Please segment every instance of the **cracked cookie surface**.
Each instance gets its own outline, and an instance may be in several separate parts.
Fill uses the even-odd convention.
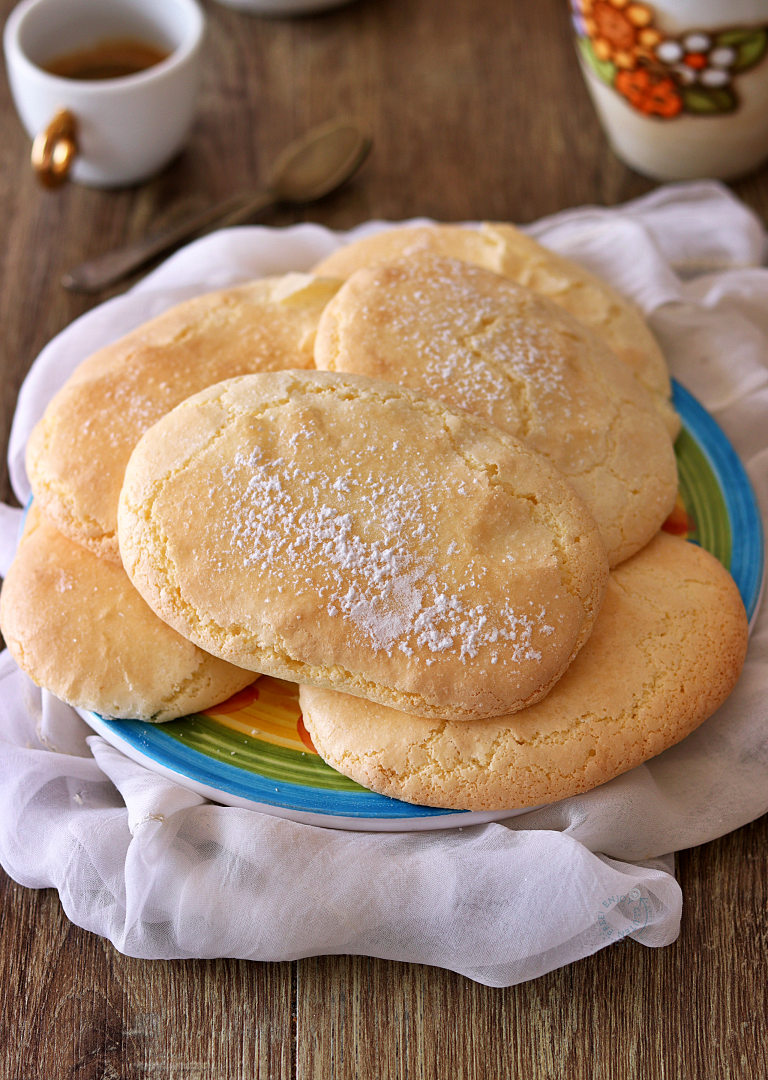
[[[567,482],[540,456],[486,422],[407,389],[364,377],[323,372],[285,372],[233,379],[185,401],[144,436],[129,462],[119,508],[120,549],[127,573],[159,616],[206,650],[238,665],[291,680],[338,689],[423,715],[467,719],[510,712],[541,696],[559,677],[588,636],[606,587],[607,561],[595,523]]]
[[[314,335],[321,312],[340,283],[301,274],[288,274],[201,296],[178,305],[83,361],[48,405],[27,446],[26,467],[35,498],[57,529],[102,557],[118,563],[117,506],[124,473],[130,454],[143,432],[183,399],[223,379],[251,372],[312,367]]]
[[[361,268],[373,267],[400,257],[412,257],[428,252],[476,264],[513,280],[534,292],[548,297],[599,335],[651,395],[672,439],[679,433],[680,420],[671,404],[671,386],[666,362],[659,346],[636,305],[599,278],[572,261],[544,247],[512,225],[505,223],[485,223],[479,229],[450,225],[403,227],[382,231],[360,239],[337,250],[316,266],[314,272],[345,279]]]
[[[205,653],[158,619],[133,587],[121,567],[98,558],[82,546],[61,535],[33,504],[28,513],[23,538],[0,595],[0,623],[9,650],[20,667],[38,684],[70,704],[109,717],[159,722],[211,707],[252,683],[255,675]]]
[[[488,420],[546,457],[573,485],[598,523],[612,567],[648,543],[674,507],[678,484],[673,445],[652,400],[600,338],[552,302],[499,275],[458,260],[422,253],[354,273],[327,306],[320,320],[315,345],[315,363],[319,369],[358,373],[405,385]]]
[[[417,804],[468,810],[502,810],[551,802],[584,792],[639,764],[682,739],[719,707],[735,684],[745,656],[748,623],[737,588],[729,575],[710,554],[685,541],[661,532],[647,547],[611,573],[606,597],[590,638],[567,671],[544,699],[514,715],[462,724],[432,721],[316,687],[300,687],[304,723],[318,752],[329,765],[373,791]]]

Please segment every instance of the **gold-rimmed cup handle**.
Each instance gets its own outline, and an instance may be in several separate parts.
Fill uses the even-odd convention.
[[[33,142],[31,157],[32,164],[39,181],[48,188],[56,188],[66,181],[77,153],[77,122],[75,117],[68,109],[60,109],[53,118],[45,130],[38,133]]]

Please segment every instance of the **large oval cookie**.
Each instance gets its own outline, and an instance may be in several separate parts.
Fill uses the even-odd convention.
[[[741,598],[730,576],[712,556],[686,541],[661,533],[642,551],[611,573],[607,594],[591,636],[566,673],[543,700],[512,716],[459,724],[427,720],[326,690],[303,686],[299,691],[304,723],[319,754],[334,768],[376,792],[417,804],[469,810],[494,810],[538,805],[584,792],[643,762],[680,740],[716,710],[734,686],[743,663],[747,641],[747,622]]]
[[[24,536],[0,593],[0,625],[9,650],[20,667],[37,683],[71,705],[94,711],[105,716],[159,722],[204,709],[223,701],[252,682],[255,675],[203,652],[156,617],[133,587],[122,568],[96,557],[82,546],[67,539],[47,521],[34,503],[28,514]]]
[[[501,276],[475,265],[426,253],[357,271],[338,292],[322,314],[314,348],[317,368],[358,373],[403,384],[482,417],[544,455],[572,483],[599,525],[611,566],[615,566],[648,543],[674,507],[678,484],[674,448],[650,397],[599,337],[555,304]]]
[[[251,372],[312,367],[314,335],[321,312],[340,284],[296,273],[198,297],[168,311],[85,360],[49,404],[27,443],[26,468],[36,501],[59,530],[102,557],[120,562],[116,532],[118,498],[128,457],[144,431],[183,399],[223,379]]]
[[[597,528],[571,487],[543,458],[485,422],[406,389],[363,377],[322,372],[288,372],[233,379],[187,400],[147,432],[131,457],[120,501],[119,534],[123,562],[136,587],[159,615],[198,645],[238,665],[295,681],[331,687],[425,715],[462,719],[511,712],[543,694],[561,674],[588,635],[604,592],[608,565]]]
[[[361,268],[373,267],[400,257],[411,257],[428,252],[473,263],[509,278],[537,293],[548,297],[602,337],[615,354],[628,366],[643,387],[651,394],[671,437],[679,432],[679,420],[671,405],[671,385],[663,354],[637,307],[602,280],[571,261],[547,249],[510,224],[487,223],[478,229],[447,225],[397,228],[376,233],[342,247],[322,261],[315,269],[315,273],[345,279]]]

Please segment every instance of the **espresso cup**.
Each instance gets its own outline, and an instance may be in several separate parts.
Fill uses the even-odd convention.
[[[748,173],[768,158],[768,0],[570,0],[579,56],[586,83],[602,125],[617,156],[636,171],[659,180],[681,180],[705,177],[729,179]]]
[[[95,187],[120,187],[140,182],[162,169],[183,146],[193,122],[199,83],[205,20],[196,0],[24,0],[11,14],[4,29],[3,44],[12,96],[22,123],[33,141],[33,162],[43,183],[53,187],[69,174],[76,182]],[[135,74],[91,80],[54,75],[44,68],[59,58],[87,51],[109,41],[133,41],[152,47],[166,57]]]

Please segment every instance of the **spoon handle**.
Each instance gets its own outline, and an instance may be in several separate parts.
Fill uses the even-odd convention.
[[[121,280],[153,258],[179,245],[193,234],[206,232],[226,218],[226,225],[233,225],[247,220],[259,211],[273,204],[276,200],[274,193],[268,190],[253,195],[243,194],[234,196],[187,218],[168,229],[120,249],[84,262],[62,277],[62,285],[70,291],[85,293],[95,293]]]

